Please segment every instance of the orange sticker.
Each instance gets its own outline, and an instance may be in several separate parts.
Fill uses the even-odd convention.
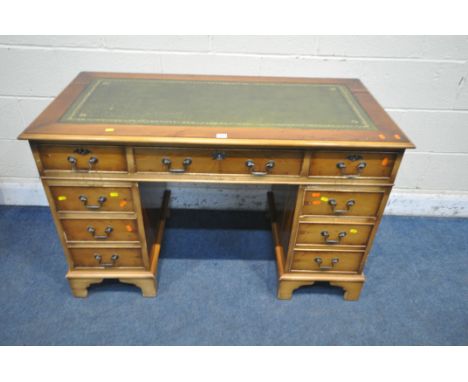
[[[119,202],[119,206],[122,208],[124,208],[128,203],[126,199],[124,199]]]
[[[128,233],[129,232],[133,232],[133,227],[131,225],[127,224],[125,227]]]
[[[378,137],[383,140],[387,139],[386,138],[384,134],[379,134]]]
[[[381,164],[384,168],[385,167],[388,165],[389,161],[388,157],[386,157],[382,160]]]
[[[314,192],[313,194],[312,192],[312,197],[316,198],[314,197],[320,197],[320,193]]]
[[[402,137],[398,134],[396,134],[394,135],[395,139],[396,139],[400,140],[401,138]]]
[[[316,200],[312,201],[313,206],[314,205],[318,205],[321,204],[321,201],[319,200]]]

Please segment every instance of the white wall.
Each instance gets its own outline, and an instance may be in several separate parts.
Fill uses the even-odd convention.
[[[416,145],[417,149],[408,153],[404,159],[388,211],[395,213],[454,215],[468,216],[468,37],[456,36],[139,36],[0,36],[0,204],[44,204],[45,200],[38,182],[38,176],[27,143],[17,141],[16,137],[37,114],[81,71],[106,71],[286,76],[337,77],[359,77]],[[184,206],[191,205],[191,200],[179,198]],[[221,206],[225,193],[219,193],[220,199],[217,204]]]

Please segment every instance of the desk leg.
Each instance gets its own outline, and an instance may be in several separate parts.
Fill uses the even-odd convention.
[[[120,282],[134,285],[141,289],[142,295],[145,297],[155,297],[157,293],[156,280],[154,276],[148,272],[140,275],[130,275],[123,277],[117,273],[107,273],[99,275],[100,277],[90,277],[82,275],[79,275],[80,271],[71,271],[67,276],[72,292],[75,297],[86,298],[88,295],[88,289],[90,285],[100,283],[102,282],[104,278],[109,279],[118,279]]]
[[[278,283],[278,289],[277,298],[283,300],[290,300],[292,297],[292,293],[301,286],[312,285],[314,284],[314,281],[297,281],[283,280],[279,280]]]
[[[88,297],[88,287],[92,284],[100,283],[104,280],[101,278],[80,278],[78,279],[68,279],[72,292],[75,297],[84,298]]]
[[[329,282],[330,285],[340,287],[344,290],[344,300],[351,301],[356,301],[359,299],[362,288],[364,284],[363,280],[350,281],[346,280],[340,280],[338,276],[330,276],[330,278],[334,278],[336,280],[327,280],[327,275],[319,274],[315,276],[310,276],[316,280],[294,280],[282,279],[278,280],[278,291],[277,298],[283,300],[290,300],[294,291],[300,287],[313,285],[316,281],[322,281]],[[287,278],[289,274],[283,274],[283,278]],[[295,275],[290,276],[294,277]]]
[[[344,295],[344,299],[348,301],[356,301],[359,299],[362,288],[364,283],[362,282],[341,282],[335,281],[337,282],[330,282],[330,285],[335,286],[337,286],[343,288],[345,292]]]
[[[156,284],[156,280],[153,278],[123,278],[119,279],[120,282],[129,284],[133,284],[141,289],[143,297],[155,297],[157,293]]]

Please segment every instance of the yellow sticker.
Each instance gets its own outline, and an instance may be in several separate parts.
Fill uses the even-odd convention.
[[[358,233],[358,230],[353,228],[348,231],[352,234],[354,234]]]
[[[319,199],[324,202],[328,202],[329,199],[327,199],[329,198],[324,196]]]
[[[118,197],[119,195],[119,193],[117,192],[110,192],[109,195],[111,197]]]
[[[65,196],[59,196],[56,198],[60,201],[64,201],[68,198]]]
[[[105,128],[105,132],[113,132],[116,130],[113,128]]]

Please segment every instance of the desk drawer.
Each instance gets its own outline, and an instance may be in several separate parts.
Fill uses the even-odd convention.
[[[42,165],[45,170],[61,170],[77,172],[97,172],[101,171],[106,172],[123,172],[127,171],[127,165],[125,151],[124,147],[108,146],[92,146],[64,145],[39,145],[39,154],[41,159]]]
[[[135,148],[135,161],[137,171],[142,172],[177,173],[190,173],[237,174],[251,174],[255,176],[276,175],[289,175],[298,176],[301,170],[303,155],[302,151],[282,150],[227,150],[205,149],[177,149],[155,148]]]
[[[296,244],[301,245],[338,245],[358,245],[363,246],[367,244],[372,229],[372,225],[357,224],[331,224],[304,222],[300,222],[297,235]]]
[[[372,217],[376,216],[383,198],[384,192],[359,192],[315,190],[306,190],[304,196],[303,204],[301,214],[306,215],[320,215],[343,216],[367,216]]]
[[[81,187],[59,186],[51,186],[50,190],[56,206],[57,211],[111,211],[126,212],[133,211],[134,208],[131,188],[117,187]]]
[[[358,272],[362,260],[363,252],[355,251],[312,251],[299,250],[294,251],[292,264],[291,267],[291,271],[303,271],[326,272]]]
[[[144,267],[142,259],[141,249],[137,248],[71,248],[69,249],[73,262],[75,268],[85,267],[100,268],[117,268],[121,267],[142,268]]]
[[[139,241],[138,229],[136,220],[128,219],[63,219],[61,221],[67,241]]]
[[[341,177],[344,178],[390,178],[397,154],[393,153],[355,152],[348,151],[346,152],[313,152],[312,154],[309,172],[309,176]]]

